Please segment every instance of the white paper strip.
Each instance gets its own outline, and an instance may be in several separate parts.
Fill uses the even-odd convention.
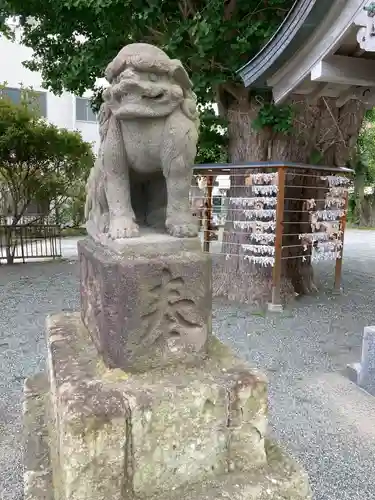
[[[254,240],[258,243],[262,244],[266,244],[273,243],[275,239],[275,234],[273,233],[252,233],[248,236],[250,236],[252,240]]]
[[[230,199],[230,203],[236,207],[251,208],[257,208],[262,209],[266,207],[275,207],[277,203],[277,198],[275,197],[234,197]]]
[[[318,210],[313,213],[313,215],[317,217],[317,220],[326,221],[337,221],[337,220],[345,215],[345,211],[343,210],[335,209],[337,210],[332,209],[334,210]]]
[[[342,241],[337,239],[338,240],[331,241],[321,242],[318,247],[317,251],[320,252],[324,253],[337,251],[342,249],[343,245]]]
[[[315,251],[312,255],[312,261],[315,262],[331,260],[335,260],[342,257],[342,255],[341,251],[334,251],[324,252]]]
[[[329,208],[328,209],[332,207],[339,208],[344,207],[345,203],[345,199],[341,197],[333,197],[329,195],[326,197],[325,204],[325,208]]]
[[[254,185],[255,184],[268,184],[275,183],[276,180],[277,182],[277,173],[255,173],[257,174],[252,174],[251,177]]]
[[[270,228],[273,232],[274,231],[276,227],[276,223],[273,221],[234,221],[233,224],[235,229],[250,229],[250,228],[255,232],[259,232],[261,233],[266,231]]]
[[[322,176],[321,179],[327,181],[328,181],[329,186],[348,186],[350,183],[351,182],[349,178],[342,176]]]
[[[252,188],[253,193],[257,195],[261,195],[265,196],[275,194],[279,191],[277,185],[253,185]]]
[[[244,214],[247,219],[252,219],[250,220],[259,219],[275,218],[276,216],[276,210],[270,209],[265,209],[261,210],[244,210]]]
[[[332,240],[332,234],[325,232],[317,232],[313,233],[303,233],[299,235],[299,239],[308,241],[312,243],[315,242],[321,242],[328,241]],[[337,234],[338,237],[341,237],[342,233],[340,230]]]
[[[275,251],[275,250],[274,246],[266,245],[260,245],[242,244],[242,249],[246,251],[253,252],[254,254],[269,255],[274,255]]]
[[[331,197],[339,197],[343,198],[347,195],[348,191],[348,189],[344,187],[332,187],[329,192]]]
[[[249,261],[250,262],[258,264],[262,266],[263,267],[273,266],[275,261],[274,257],[263,256],[259,256],[243,255],[244,259]]]

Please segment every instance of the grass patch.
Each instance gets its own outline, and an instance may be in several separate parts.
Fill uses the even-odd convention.
[[[86,228],[78,227],[76,228],[65,228],[61,230],[61,237],[65,238],[68,237],[72,237],[83,236],[87,235],[87,233]]]
[[[375,227],[359,226],[354,224],[348,223],[347,225],[347,229],[353,229],[364,230],[371,231],[375,230]]]
[[[249,313],[253,316],[266,317],[266,311],[264,310],[254,310],[256,311],[252,311]]]

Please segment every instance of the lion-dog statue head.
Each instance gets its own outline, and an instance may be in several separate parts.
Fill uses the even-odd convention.
[[[124,47],[107,67],[105,71],[105,77],[111,85],[103,93],[103,98],[116,118],[121,120],[141,117],[148,118],[168,116],[180,105],[184,112],[192,121],[197,119],[197,114],[195,97],[192,91],[192,84],[187,73],[179,60],[171,59],[160,49],[154,46],[142,43],[134,43]]]

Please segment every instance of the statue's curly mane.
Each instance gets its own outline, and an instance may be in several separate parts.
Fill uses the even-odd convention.
[[[111,110],[106,102],[103,102],[100,107],[98,115],[99,134],[101,143],[102,144],[106,136],[108,131],[110,118],[112,114]]]
[[[200,122],[198,109],[197,108],[197,100],[196,96],[194,92],[190,90],[184,90],[184,99],[181,104],[181,108],[186,117],[193,121],[198,131],[199,131]]]

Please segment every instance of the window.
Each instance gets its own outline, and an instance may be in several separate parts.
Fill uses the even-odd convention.
[[[47,103],[46,92],[40,92],[32,91],[33,95],[36,99],[35,104],[41,116],[47,117]],[[13,88],[5,88],[1,90],[1,94],[7,96],[15,103],[19,103],[21,99],[21,89]]]
[[[76,100],[76,120],[81,121],[92,122],[96,122],[97,120],[96,114],[92,111],[90,100],[86,98],[77,97]]]

